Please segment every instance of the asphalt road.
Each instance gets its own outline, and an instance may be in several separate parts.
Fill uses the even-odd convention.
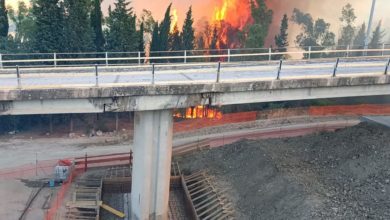
[[[71,87],[85,87],[96,86],[95,67],[60,67],[62,68],[20,69],[20,73],[21,77],[20,82],[22,88]],[[156,66],[155,70],[154,79],[155,84],[175,84],[198,83],[208,83],[215,82],[217,77],[217,64],[187,64],[189,65],[163,66]],[[251,81],[276,78],[279,64],[274,61],[270,63],[261,62],[255,63],[237,63],[221,64],[220,81],[225,82]],[[150,65],[138,67],[99,67],[98,74],[98,82],[99,86],[105,86],[137,84],[152,84],[152,69]],[[332,76],[335,64],[333,61],[321,62],[292,62],[286,61],[283,65],[280,74],[280,78],[292,78]],[[338,76],[356,74],[383,74],[387,62],[387,58],[373,60],[341,61],[336,72]],[[0,89],[10,89],[19,87],[15,69],[4,69],[0,71]]]

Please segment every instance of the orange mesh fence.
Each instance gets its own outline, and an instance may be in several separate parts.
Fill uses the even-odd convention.
[[[312,116],[338,116],[336,115],[345,116],[352,116],[373,115],[390,115],[390,105],[367,104],[361,104],[363,105],[344,105],[330,106],[310,107],[309,110],[309,115]]]
[[[257,117],[257,112],[253,111],[255,112],[246,112],[238,113],[224,114],[222,118],[220,119],[209,119],[205,118],[193,119],[188,119],[174,123],[174,132],[185,132],[208,127],[217,126],[228,124],[244,122],[255,121]]]
[[[63,206],[63,202],[65,201],[65,197],[72,183],[74,178],[79,174],[82,172],[77,170],[73,167],[72,168],[69,177],[67,181],[63,183],[59,190],[57,192],[55,197],[52,201],[50,205],[50,210],[49,208],[47,212],[44,219],[46,220],[63,219],[59,216],[57,215],[61,212],[58,212],[61,207]]]

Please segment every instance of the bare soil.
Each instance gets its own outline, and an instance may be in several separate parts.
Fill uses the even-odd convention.
[[[390,219],[390,129],[379,125],[362,123],[354,127],[339,130],[335,132],[329,132],[301,137],[261,140],[243,140],[222,148],[213,149],[177,159],[185,173],[201,169],[206,169],[215,176],[221,187],[227,188],[237,212],[237,219],[366,219]]]

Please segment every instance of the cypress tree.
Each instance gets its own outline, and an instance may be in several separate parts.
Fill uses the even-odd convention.
[[[170,4],[167,9],[163,20],[160,25],[159,41],[160,45],[160,50],[163,51],[167,51],[169,46],[169,36],[171,23],[171,19],[170,12],[172,4]]]
[[[32,12],[35,19],[35,25],[36,31],[34,31],[32,42],[34,51],[43,53],[46,52],[48,53],[53,52],[60,52],[64,51],[64,46],[63,42],[65,41],[64,26],[64,8],[63,4],[61,0],[33,0]]]
[[[169,44],[170,50],[173,51],[178,51],[183,49],[183,45],[182,38],[178,29],[177,25],[175,25],[173,30],[171,34],[170,32]]]
[[[353,45],[356,46],[361,46],[358,48],[363,48],[364,43],[366,34],[366,25],[364,22],[359,29],[357,33],[353,42]]]
[[[102,0],[94,0],[93,5],[93,7],[91,11],[91,16],[90,21],[91,19],[91,24],[94,34],[94,39],[93,39],[96,50],[96,51],[100,52],[104,50],[104,46],[105,42],[104,36],[102,28],[102,23],[103,17],[101,9],[101,4]]]
[[[275,43],[277,47],[277,51],[280,52],[286,52],[289,45],[288,40],[288,32],[287,34],[288,26],[288,18],[286,13],[283,17],[282,22],[281,20],[280,33],[276,36],[275,37]],[[285,56],[281,55],[278,55],[277,58],[280,59]]]
[[[384,34],[381,27],[381,22],[379,22],[379,23],[376,27],[372,34],[372,36],[369,44],[369,48],[374,49],[380,48],[382,43],[383,43],[382,41]]]
[[[114,10],[109,9],[109,16],[107,19],[107,24],[108,30],[106,34],[107,45],[107,49],[110,51],[124,52],[135,51],[138,49],[137,33],[136,28],[136,16],[134,15],[133,8],[129,7],[130,2],[126,2],[126,0],[116,0],[115,6]]]
[[[140,28],[138,32],[138,51],[142,53],[143,53],[145,49],[144,34],[144,24],[143,22],[140,24]]]
[[[193,50],[194,48],[195,36],[195,32],[193,26],[194,20],[192,16],[192,7],[190,7],[186,15],[186,19],[185,19],[182,31],[183,49],[186,50]]]
[[[94,36],[91,24],[90,17],[90,0],[64,0],[65,8],[67,13],[65,29],[66,39],[67,44],[65,49],[69,52],[81,52],[94,51],[95,49],[93,41]]]
[[[8,15],[7,10],[5,4],[5,0],[0,0],[0,37],[2,37],[6,38],[8,36],[9,26]]]
[[[150,51],[160,51],[159,34],[159,26],[157,22],[154,25],[153,31],[152,34],[152,39],[151,44]]]

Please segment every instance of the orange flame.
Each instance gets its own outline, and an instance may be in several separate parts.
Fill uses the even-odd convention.
[[[172,20],[170,28],[170,33],[173,33],[175,28],[176,25],[177,27],[178,22],[178,18],[177,9],[173,9],[172,12]]]
[[[214,9],[214,13],[212,17],[212,25],[217,28],[218,32],[218,37],[217,48],[221,49],[224,47],[234,47],[238,46],[235,39],[229,39],[229,35],[233,32],[242,31],[249,24],[254,23],[251,14],[251,9],[250,0],[219,0],[219,6]]]
[[[211,108],[207,106],[197,106],[195,107],[191,107],[186,109],[184,113],[184,114],[177,112],[174,113],[174,117],[178,118],[193,119],[205,118],[210,119],[221,119],[223,115],[222,114],[219,110],[215,108]]]

